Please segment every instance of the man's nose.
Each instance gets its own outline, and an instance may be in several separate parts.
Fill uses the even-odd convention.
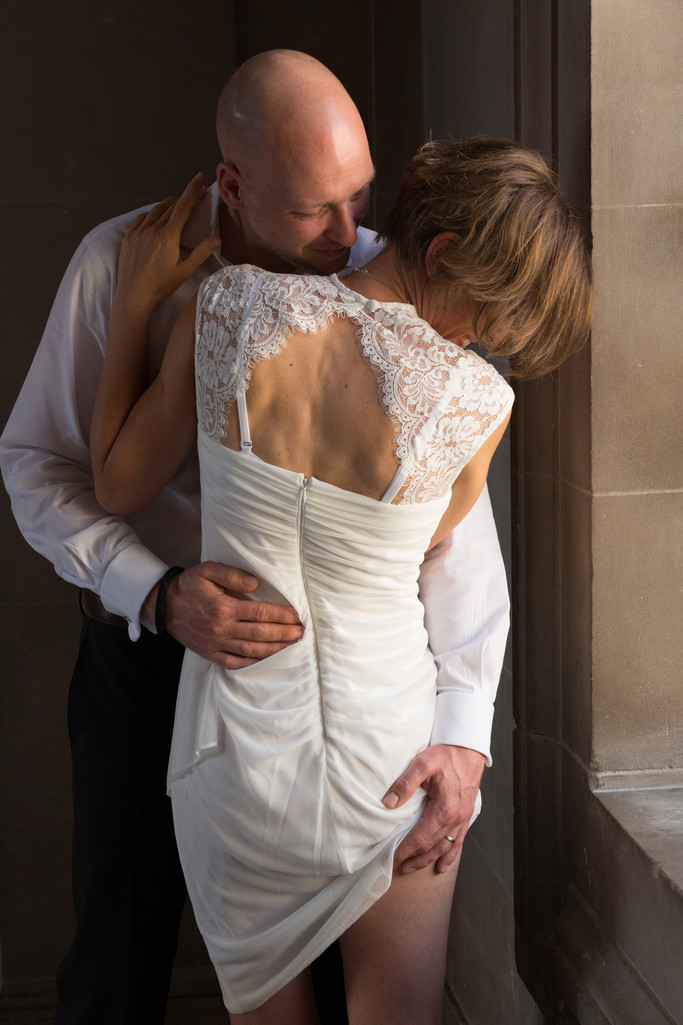
[[[339,246],[350,247],[355,244],[357,237],[357,223],[350,205],[345,205],[335,208],[331,221],[325,233],[329,239],[335,241]]]

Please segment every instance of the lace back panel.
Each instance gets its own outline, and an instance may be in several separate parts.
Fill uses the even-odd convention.
[[[359,350],[377,375],[379,400],[394,428],[399,502],[425,502],[439,497],[451,487],[459,472],[503,419],[512,405],[513,392],[496,370],[477,355],[441,338],[416,313],[412,307],[397,303],[377,303],[349,290],[337,278],[273,274],[250,266],[226,267],[205,281],[199,293],[197,305],[195,362],[198,422],[202,431],[216,441],[223,442],[229,417],[236,415],[235,400],[238,392],[247,390],[255,363],[280,354],[292,333],[318,333],[337,317],[349,317],[356,325]]]

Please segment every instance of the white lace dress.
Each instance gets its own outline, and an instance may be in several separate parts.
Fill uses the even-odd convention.
[[[197,310],[196,371],[202,499],[203,558],[250,570],[263,581],[254,597],[294,605],[306,630],[301,641],[253,666],[230,673],[187,652],[181,680],[169,776],[180,853],[197,921],[218,974],[227,1008],[238,1013],[255,1009],[302,970],[372,904],[389,887],[394,849],[422,812],[421,790],[404,808],[387,810],[380,798],[413,757],[429,744],[436,699],[435,667],[429,649],[416,582],[423,553],[449,501],[450,488],[459,471],[506,415],[512,403],[512,390],[483,359],[438,337],[408,305],[367,301],[334,278],[275,275],[250,267],[229,267],[207,280],[200,291]],[[396,475],[381,502],[264,462],[251,453],[246,401],[251,372],[257,361],[278,356],[294,332],[321,333],[337,317],[352,319],[360,352],[377,374],[379,399],[395,430]],[[239,416],[242,452],[222,445],[228,417]]]

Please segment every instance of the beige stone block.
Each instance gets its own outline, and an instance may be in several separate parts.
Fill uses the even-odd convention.
[[[679,684],[683,658],[681,625],[683,608],[681,600],[681,522],[683,515],[683,494],[651,494],[597,497],[594,501],[592,529],[593,543],[593,681],[594,751],[598,772],[632,772],[636,786],[639,771],[674,769],[683,765],[683,692]]]
[[[680,202],[680,114],[683,103],[680,53],[683,8],[677,0],[602,0],[591,5],[592,27],[592,158],[593,202],[596,206]]]
[[[594,260],[597,298],[592,340],[592,420],[593,486],[596,492],[655,490],[683,487],[681,399],[680,393],[683,369],[681,274],[681,237],[683,233],[683,208],[598,209],[594,215]]]

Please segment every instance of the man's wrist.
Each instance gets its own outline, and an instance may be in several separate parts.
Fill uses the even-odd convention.
[[[166,628],[166,607],[170,584],[177,576],[183,572],[183,567],[175,566],[168,569],[158,584],[154,612],[154,619],[157,635],[164,638],[170,638],[171,635]]]
[[[482,752],[475,748],[468,747],[461,745],[448,745],[454,747],[457,751],[462,752],[463,756],[467,758],[472,764],[478,767],[481,766],[482,774],[486,764],[486,755]]]
[[[145,614],[145,604],[154,592],[159,581],[169,565],[132,537],[135,543],[129,544],[118,553],[109,565],[102,580],[101,595],[103,603],[108,610],[127,619],[129,623],[129,634],[132,641],[139,640],[141,624],[154,630],[154,602]]]

